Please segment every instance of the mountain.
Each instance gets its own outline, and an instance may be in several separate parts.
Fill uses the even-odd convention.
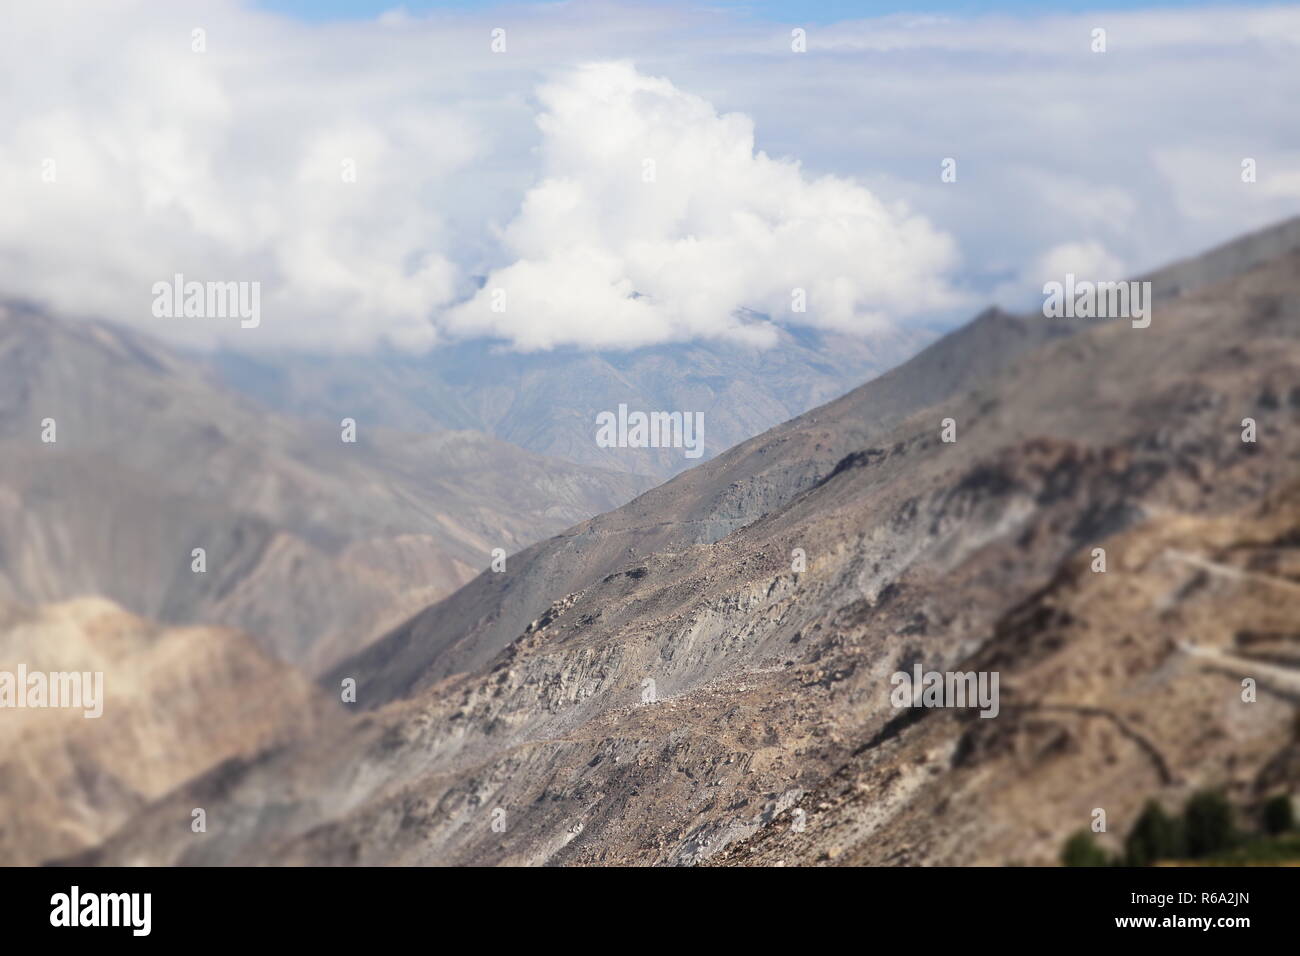
[[[0,865],[33,864],[50,855],[71,853],[98,844],[143,806],[191,778],[229,759],[246,756],[316,733],[346,718],[303,675],[265,655],[247,635],[212,627],[165,628],[143,620],[102,598],[86,598],[33,608],[0,602],[0,671],[17,675],[20,664],[27,672],[102,674],[97,716],[85,717],[86,709],[6,709],[0,722]],[[193,832],[185,821],[181,832]]]
[[[1296,219],[1148,277],[1161,292],[1146,330],[1122,321],[1055,320],[989,311],[899,368],[632,501],[514,556],[505,575],[484,575],[330,672],[358,679],[358,720],[260,757],[226,762],[144,809],[81,863],[469,863],[474,864],[1047,863],[1100,806],[1120,831],[1147,798],[1174,800],[1189,790],[1217,786],[1248,811],[1264,796],[1300,788],[1296,634],[1300,568],[1300,227]],[[1003,689],[997,714],[895,707],[893,674],[923,670],[997,672]],[[175,826],[193,806],[220,807],[207,840],[192,841]],[[1258,700],[1243,699],[1243,679],[1258,683]],[[1256,423],[1256,442],[1243,441],[1244,418]],[[955,421],[955,441],[943,441],[944,419]]]
[[[1122,839],[1151,797],[1174,809],[1202,788],[1224,791],[1248,820],[1266,798],[1300,786],[1300,630],[1300,482],[1292,481],[1250,506],[1216,515],[1152,514],[1138,526],[1104,541],[1112,562],[1105,573],[1094,573],[1088,555],[1066,562],[1048,584],[996,620],[985,643],[958,666],[1001,673],[1001,707],[997,720],[980,719],[967,712],[927,710],[893,720],[851,750],[836,770],[799,797],[804,829],[796,834],[789,825],[795,806],[780,822],[737,841],[709,861],[718,865],[875,865],[1052,863],[1070,832],[1091,828],[1097,807],[1107,812],[1107,832],[1097,839],[1113,855],[1123,852]],[[1245,678],[1259,682],[1257,702],[1242,700]]]
[[[719,342],[664,345],[622,352],[593,353],[570,350],[523,354],[484,341],[444,344],[425,355],[329,356],[282,354],[260,357],[226,351],[204,359],[224,383],[272,407],[303,417],[337,419],[345,415],[409,431],[473,429],[530,450],[580,464],[667,479],[699,463],[678,449],[602,448],[595,442],[597,414],[626,404],[630,410],[703,413],[705,425],[703,458],[708,458],[775,425],[831,399],[910,356],[931,337],[929,332],[905,330],[877,335],[870,340],[803,329],[775,329],[777,344],[764,349]]]
[[[356,443],[343,442],[339,423],[307,423],[274,413],[217,385],[204,368],[139,335],[101,323],[66,323],[17,304],[0,308],[0,598],[34,605],[92,594],[105,596],[144,617],[166,623],[222,624],[252,634],[279,658],[313,671],[330,664],[471,578],[499,547],[510,553],[593,513],[619,505],[647,486],[642,478],[550,460],[476,433],[447,431],[416,436],[375,428],[359,417]],[[205,548],[206,571],[194,571],[195,548]]]
[[[481,575],[447,600],[416,617],[336,670],[362,679],[372,703],[383,702],[489,660],[547,610],[552,600],[588,586],[613,570],[633,567],[642,556],[713,543],[779,508],[822,481],[850,455],[877,444],[910,415],[993,380],[1020,357],[1088,327],[1086,320],[1046,320],[1039,316],[1015,316],[992,307],[902,364],[837,400],[772,429],[626,504],[527,549],[513,561],[510,575]],[[1275,259],[1281,250],[1300,248],[1300,219],[1294,219],[1149,275],[1157,306],[1204,287],[1223,274],[1237,274]]]

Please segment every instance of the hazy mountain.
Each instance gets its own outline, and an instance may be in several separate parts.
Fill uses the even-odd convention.
[[[0,597],[36,604],[99,593],[137,613],[162,622],[224,624],[246,631],[283,659],[313,670],[355,650],[417,609],[454,590],[487,564],[493,547],[510,552],[600,510],[618,505],[646,486],[642,479],[544,458],[470,431],[409,436],[359,423],[356,443],[344,443],[339,422],[310,424],[275,414],[216,385],[202,368],[142,336],[98,323],[64,323],[22,306],[0,308]],[[194,548],[206,549],[206,572],[193,571]]]
[[[514,560],[509,576],[483,574],[456,594],[403,626],[338,671],[366,677],[368,703],[381,702],[488,660],[543,613],[556,597],[577,591],[616,569],[633,565],[640,556],[714,542],[785,504],[829,475],[848,455],[874,445],[911,414],[996,377],[1023,354],[1091,326],[1086,320],[1045,320],[1041,316],[1019,317],[991,308],[898,367],[837,400],[771,430],[649,492],[616,511],[593,518],[552,540],[537,543]],[[1202,287],[1214,278],[1243,271],[1300,245],[1300,220],[1292,220],[1147,276],[1161,302]]]
[[[407,430],[474,429],[539,453],[580,463],[653,476],[662,480],[700,463],[676,449],[601,448],[595,442],[597,414],[626,404],[630,410],[700,412],[705,416],[704,458],[708,458],[777,424],[829,400],[907,358],[932,337],[929,332],[903,330],[866,339],[777,328],[778,344],[766,350],[713,342],[658,346],[623,352],[592,353],[569,350],[522,354],[480,341],[440,346],[426,355],[320,356],[278,354],[261,358],[227,352],[206,359],[226,383],[273,407],[302,416],[336,420],[345,417]]]
[[[87,861],[347,863],[1047,862],[1100,805],[1121,830],[1143,799],[1214,784],[1243,804],[1299,783],[1295,617],[1300,571],[1300,221],[1292,221],[1151,277],[1163,294],[1149,326],[986,313],[892,373],[513,559],[508,574],[483,576],[334,671],[358,677],[361,706],[375,707],[356,722],[256,760],[230,761],[141,812]],[[913,668],[999,670],[1002,711],[987,721],[968,711],[896,710],[890,675]],[[192,840],[175,824],[195,805],[220,807],[207,840]],[[1258,680],[1259,702],[1242,702],[1245,676]],[[1242,442],[1243,418],[1256,421],[1257,442]],[[956,420],[956,442],[940,440],[943,419]],[[807,830],[794,834],[790,809],[805,811]],[[1107,551],[1106,573],[1093,572],[1097,547]]]
[[[0,864],[32,864],[57,853],[70,853],[99,843],[139,808],[179,784],[231,757],[248,756],[345,719],[303,675],[266,655],[244,634],[212,627],[165,628],[143,620],[100,598],[86,598],[32,609],[0,602],[0,669],[14,675],[21,664],[28,672],[102,673],[101,714],[87,719],[85,709],[7,709],[0,723]]]

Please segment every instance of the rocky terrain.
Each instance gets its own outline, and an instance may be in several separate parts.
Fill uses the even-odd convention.
[[[359,701],[343,721],[259,754],[227,761],[147,806],[80,862],[390,864],[1046,864],[1098,806],[1122,829],[1146,798],[1222,786],[1241,804],[1300,787],[1296,603],[1300,596],[1300,222],[1294,220],[1149,277],[1160,294],[1150,325],[986,313],[897,369],[634,500],[512,557],[506,573],[486,573],[326,674],[325,692],[355,678]],[[1001,710],[988,720],[969,710],[896,709],[890,675],[913,667],[1000,673]],[[185,826],[193,807],[207,808],[208,833],[192,834]],[[1257,682],[1257,700],[1242,700],[1242,679]],[[1244,418],[1255,421],[1256,441],[1243,441]],[[940,437],[950,418],[956,441]]]
[[[416,436],[378,428],[357,412],[356,443],[343,442],[340,421],[310,423],[278,415],[217,385],[204,368],[137,334],[103,324],[65,323],[20,305],[0,306],[0,597],[30,605],[100,594],[147,618],[174,624],[222,624],[253,634],[271,653],[311,673],[336,661],[469,580],[488,564],[494,547],[510,552],[629,499],[649,484],[642,478],[550,460],[474,432],[444,431]],[[193,571],[194,548],[205,548],[206,572]],[[54,442],[42,442],[46,420],[54,422]]]
[[[188,779],[228,759],[254,754],[301,736],[310,737],[344,718],[319,689],[294,669],[268,656],[246,635],[215,627],[164,628],[146,621],[101,598],[85,598],[33,608],[0,602],[0,668],[12,672],[20,662],[29,672],[102,673],[101,714],[87,719],[85,709],[6,709],[0,722],[0,863],[29,864],[96,845],[141,808]]]
[[[777,427],[656,488],[615,511],[595,517],[550,540],[540,542],[511,560],[509,574],[485,574],[344,664],[334,676],[362,675],[369,690],[367,705],[386,701],[455,672],[484,664],[542,614],[557,597],[582,589],[642,556],[713,543],[786,505],[827,477],[853,455],[879,443],[910,416],[930,407],[937,430],[939,404],[990,382],[1021,357],[1090,326],[1086,320],[1045,321],[1041,316],[1022,317],[990,308],[900,366],[828,404]],[[1292,220],[1147,276],[1160,303],[1229,275],[1236,275],[1300,247],[1300,220]],[[1049,392],[1055,382],[1045,368],[1039,387]]]

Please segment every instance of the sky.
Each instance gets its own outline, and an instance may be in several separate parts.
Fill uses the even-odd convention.
[[[932,3],[922,15],[877,4],[699,3],[411,4],[396,10],[358,0],[303,5],[284,0],[46,2],[10,10],[0,45],[0,296],[34,300],[65,315],[109,318],[191,346],[353,352],[383,347],[422,351],[456,339],[489,337],[526,352],[564,347],[615,349],[708,338],[765,348],[780,324],[871,335],[910,325],[946,327],[992,303],[1031,309],[1048,280],[1125,277],[1300,212],[1300,6],[1124,5]],[[156,284],[181,273],[187,280],[258,283],[262,321],[159,317],[152,307]]]
[[[1102,10],[1148,9],[1206,6],[1196,0],[1167,0],[1145,3],[1128,0],[1102,0],[1098,3],[1075,0],[933,0],[929,2],[902,4],[885,0],[710,0],[692,5],[698,8],[727,10],[739,16],[780,23],[825,24],[854,19],[885,16],[902,12],[973,16],[1001,13],[1073,13]],[[504,5],[476,0],[412,0],[397,4],[390,0],[262,0],[258,7],[312,22],[373,19],[399,6],[414,14],[426,14],[441,11],[490,10]]]

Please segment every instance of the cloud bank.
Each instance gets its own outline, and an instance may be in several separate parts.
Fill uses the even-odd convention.
[[[491,274],[475,299],[450,311],[447,325],[458,333],[499,335],[526,349],[568,344],[624,347],[703,337],[731,337],[770,343],[772,326],[746,321],[742,309],[777,319],[843,331],[868,331],[952,304],[945,275],[957,262],[953,240],[899,205],[887,205],[855,182],[831,176],[810,177],[794,162],[755,152],[753,121],[738,113],[719,115],[706,100],[677,88],[667,79],[644,76],[626,62],[587,64],[540,89],[543,180],[525,195],[519,215],[503,230],[503,244],[515,260]]]
[[[520,349],[625,347],[703,337],[769,343],[774,323],[860,332],[966,314],[997,294],[1013,307],[1042,287],[1044,270],[1135,272],[1300,210],[1300,128],[1278,121],[1300,97],[1300,11],[1293,7],[977,18],[895,17],[808,27],[806,54],[791,50],[790,27],[696,6],[553,4],[412,16],[397,12],[366,23],[306,24],[258,12],[237,0],[46,2],[11,9],[0,37],[0,297],[28,298],[67,315],[108,317],[190,345],[351,351],[386,346],[419,351],[451,337],[495,336]],[[152,315],[150,289],[180,272],[189,280],[260,282],[262,322],[255,331],[221,319],[160,320]],[[1107,53],[1088,49],[1095,27],[1107,29]],[[1243,157],[1257,161],[1258,181],[1241,182]],[[939,179],[944,158],[957,160],[956,182]]]

